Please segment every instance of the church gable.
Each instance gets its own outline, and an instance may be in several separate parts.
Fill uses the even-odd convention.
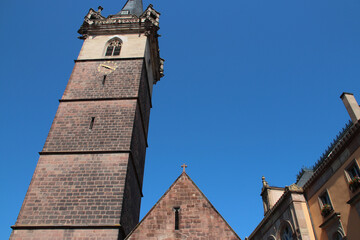
[[[185,172],[184,171],[168,190],[143,219],[131,233],[127,236],[126,240],[141,240],[145,239],[154,240],[193,239],[206,240],[217,239],[238,240],[240,239],[218,212]]]

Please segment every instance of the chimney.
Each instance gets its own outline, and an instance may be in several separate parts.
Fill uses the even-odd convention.
[[[360,118],[360,109],[359,105],[356,100],[353,94],[351,93],[346,93],[344,92],[340,97],[342,100],[348,112],[353,123],[356,123]]]

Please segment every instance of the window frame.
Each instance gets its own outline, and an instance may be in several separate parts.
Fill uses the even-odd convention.
[[[180,215],[181,207],[179,206],[175,206],[174,208],[173,206],[174,215],[175,213],[174,218],[175,216],[174,223],[174,230],[180,230]]]
[[[116,37],[111,39],[106,43],[105,48],[104,56],[107,57],[119,57],[122,49],[123,43],[123,42],[120,38]],[[111,47],[111,51],[110,49]]]
[[[356,159],[353,159],[344,170],[345,177],[348,184],[349,188],[352,192],[354,192],[360,188],[360,182],[359,184],[360,174],[360,168],[358,163]],[[354,170],[355,174],[353,177],[353,171],[351,170]]]
[[[318,198],[320,209],[321,215],[324,217],[326,217],[331,214],[330,213],[334,211],[334,207],[329,193],[328,189],[326,189],[320,194],[319,194]],[[322,200],[326,199],[329,201],[324,201]],[[329,207],[326,207],[326,205],[329,205]]]
[[[347,177],[348,182],[352,180],[353,176],[352,178],[351,173],[349,170],[353,168],[355,168],[355,171],[357,171],[357,176],[360,177],[360,169],[356,159],[352,160],[350,164],[346,167],[344,171],[345,171],[346,179]]]
[[[275,238],[281,240],[283,239],[283,235],[287,227],[291,233],[291,240],[297,239],[296,238],[296,233],[292,223],[288,220],[281,220],[281,222],[276,234],[277,238]]]
[[[291,240],[295,239],[294,238],[294,233],[289,225],[290,224],[285,224],[287,225],[284,225],[280,233],[280,239],[283,240],[284,240],[283,237],[285,233],[286,228],[288,231],[289,231],[287,235],[291,234],[290,235]]]

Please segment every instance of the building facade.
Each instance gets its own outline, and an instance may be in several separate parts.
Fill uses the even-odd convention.
[[[315,233],[318,240],[359,239],[360,237],[360,198],[360,172],[359,168],[360,148],[360,108],[353,95],[345,92],[341,97],[348,111],[351,118],[351,122],[343,131],[337,140],[327,152],[326,157],[319,162],[312,176],[303,187],[305,196],[308,202],[309,208],[312,218]]]
[[[270,187],[263,177],[263,187],[261,195],[263,199],[264,210],[265,214],[264,218],[250,236],[249,239],[260,240],[278,239],[285,240],[296,239],[341,240],[346,239],[353,240],[360,239],[360,193],[360,171],[359,167],[360,149],[360,108],[352,93],[343,93],[341,97],[352,121],[342,130],[317,163],[310,169],[303,169],[300,174],[296,183],[288,187],[282,188]]]
[[[84,42],[61,100],[55,117],[39,159],[38,163],[13,230],[10,239],[122,239],[138,224],[141,199],[151,100],[154,84],[159,81],[163,74],[162,66],[164,61],[159,57],[158,35],[160,14],[150,5],[144,12],[141,0],[129,0],[119,13],[105,17],[101,15],[102,6],[97,11],[90,9],[79,31]]]

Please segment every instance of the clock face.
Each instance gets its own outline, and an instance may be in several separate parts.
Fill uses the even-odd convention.
[[[116,62],[112,61],[106,61],[108,62],[100,63],[98,67],[98,72],[105,74],[109,74],[116,70],[116,69],[118,66]]]

